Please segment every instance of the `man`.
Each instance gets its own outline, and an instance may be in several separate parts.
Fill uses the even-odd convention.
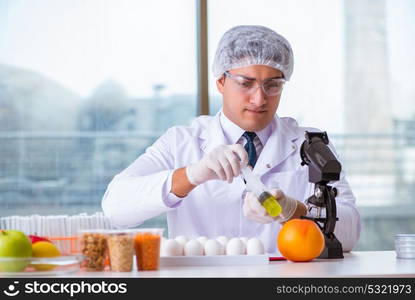
[[[190,237],[205,236],[212,238],[220,235],[233,236],[260,237],[268,253],[276,252],[276,238],[283,222],[308,213],[304,202],[313,192],[313,185],[308,182],[308,166],[301,166],[299,153],[305,130],[316,130],[299,126],[293,118],[279,118],[276,114],[285,81],[290,79],[293,69],[293,53],[287,40],[272,30],[262,26],[237,26],[226,32],[219,43],[213,65],[218,90],[223,96],[223,109],[215,116],[199,116],[190,127],[178,126],[169,129],[133,163],[113,179],[104,195],[102,206],[105,213],[118,226],[129,227],[136,226],[148,219],[166,212],[170,237],[185,235]],[[333,184],[338,190],[336,201],[339,220],[336,225],[335,234],[342,243],[344,251],[350,251],[357,242],[360,232],[360,217],[355,205],[355,199],[342,172],[341,179]],[[265,185],[272,189],[282,207],[282,215],[272,218],[252,193],[246,191],[246,185],[240,174],[241,168],[247,164],[253,167],[253,173],[260,176]]]

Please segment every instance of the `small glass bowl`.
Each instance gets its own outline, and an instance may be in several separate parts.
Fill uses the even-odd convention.
[[[52,257],[32,257],[22,258],[4,257],[0,257],[0,277],[5,276],[21,276],[44,275],[56,275],[69,273],[78,271],[80,268],[80,263],[83,259],[82,255],[62,255],[64,256]]]
[[[395,249],[397,257],[397,258],[410,259],[415,259],[415,234],[396,234],[395,237]]]

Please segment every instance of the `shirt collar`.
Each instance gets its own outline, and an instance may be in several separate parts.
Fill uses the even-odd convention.
[[[263,145],[265,145],[272,133],[273,122],[270,122],[265,128],[261,130],[256,132],[256,133],[262,144]]]
[[[230,144],[236,144],[241,137],[245,131],[246,130],[244,130],[234,123],[221,111],[220,114],[220,123],[225,136],[225,137]],[[268,139],[272,132],[272,123],[274,122],[270,122],[265,128],[259,131],[255,132],[263,145],[265,145]]]

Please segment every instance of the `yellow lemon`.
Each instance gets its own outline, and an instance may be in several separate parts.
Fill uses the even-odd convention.
[[[32,245],[32,249],[33,257],[37,257],[41,258],[48,257],[55,257],[60,256],[60,252],[56,246],[52,243],[44,241],[40,241],[33,244]],[[32,264],[33,267],[37,270],[41,271],[45,271],[50,270],[56,267],[55,265],[51,264]]]

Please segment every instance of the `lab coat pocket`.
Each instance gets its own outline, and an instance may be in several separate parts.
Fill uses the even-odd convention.
[[[302,170],[289,171],[274,173],[267,174],[262,177],[262,179],[266,186],[270,188],[276,188],[280,189],[287,195],[291,197],[300,201],[304,201],[312,194],[313,188],[312,184],[308,181],[308,169],[300,169]]]

